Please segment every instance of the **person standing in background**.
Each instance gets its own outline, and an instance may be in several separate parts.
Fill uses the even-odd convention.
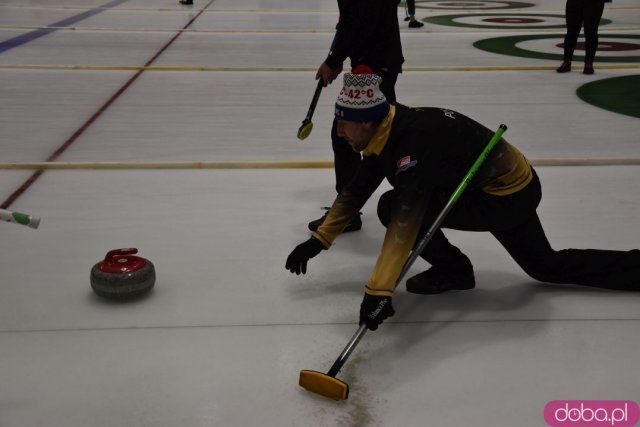
[[[397,11],[400,0],[338,0],[339,18],[330,52],[317,71],[316,80],[322,79],[324,87],[333,82],[342,71],[344,61],[349,57],[352,70],[359,66],[371,67],[372,73],[382,77],[381,90],[390,103],[396,102],[395,85],[398,75],[402,71],[403,57]],[[339,194],[355,175],[361,163],[361,154],[352,150],[346,140],[337,135],[335,118],[330,132],[335,164],[336,190]],[[362,222],[358,214],[346,227],[345,232],[361,230]],[[326,217],[327,212],[321,217],[308,223],[309,230],[316,231]]]
[[[564,56],[562,64],[555,70],[559,73],[566,73],[571,71],[571,64],[578,37],[582,26],[584,26],[585,42],[585,59],[583,73],[589,75],[594,74],[593,64],[598,44],[598,28],[603,12],[605,2],[610,2],[613,0],[567,0],[566,4],[565,13],[567,31],[564,40]]]

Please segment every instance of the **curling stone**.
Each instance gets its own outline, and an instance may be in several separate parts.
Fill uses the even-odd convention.
[[[151,261],[141,257],[132,255],[138,252],[137,248],[125,248],[110,250],[101,262],[96,263],[91,270],[90,280],[93,291],[99,296],[111,299],[121,300],[130,300],[149,292],[155,284],[155,270]]]

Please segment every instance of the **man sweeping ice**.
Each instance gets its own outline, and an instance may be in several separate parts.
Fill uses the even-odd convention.
[[[456,111],[431,107],[412,108],[400,104],[390,105],[380,90],[381,78],[362,67],[344,75],[344,85],[335,105],[338,133],[356,151],[363,153],[363,162],[355,177],[337,196],[325,220],[309,240],[297,246],[287,258],[286,267],[291,273],[306,273],[307,262],[332,244],[386,177],[393,189],[382,195],[378,203],[378,215],[387,230],[379,257],[365,287],[360,312],[360,324],[374,331],[387,318],[393,315],[392,296],[399,276],[416,240],[427,230],[493,134],[489,129]],[[497,239],[526,273],[538,281],[633,291],[640,290],[640,250],[621,251],[588,249],[568,249],[557,251],[550,246],[536,211],[541,199],[541,185],[536,173],[523,154],[505,140],[500,139],[442,222],[442,227],[467,231],[488,231]],[[421,294],[436,294],[451,290],[468,290],[475,287],[473,267],[468,257],[448,240],[439,228],[419,255],[432,265],[429,269],[406,280],[407,292]]]

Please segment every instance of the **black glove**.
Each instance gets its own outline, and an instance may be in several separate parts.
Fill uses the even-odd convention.
[[[365,293],[365,295],[360,308],[360,318],[359,325],[366,324],[368,329],[375,331],[378,327],[385,319],[394,315],[395,311],[392,305],[392,298],[389,296],[378,296],[370,295]]]
[[[317,239],[313,237],[303,243],[298,245],[289,255],[286,262],[286,269],[292,273],[301,274],[299,273],[305,274],[308,260],[319,254],[326,247]]]

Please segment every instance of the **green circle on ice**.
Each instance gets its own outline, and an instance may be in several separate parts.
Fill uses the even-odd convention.
[[[588,103],[609,111],[634,117],[640,118],[640,75],[615,77],[599,80],[585,84],[577,89],[577,94],[579,98]]]
[[[498,37],[480,40],[473,43],[473,46],[479,49],[493,53],[519,57],[559,61],[563,59],[563,54],[561,46],[564,40],[564,34],[536,34],[534,35],[525,35]],[[627,52],[632,51],[637,51],[639,55],[613,55],[607,56],[604,51],[599,51],[596,56],[596,62],[622,63],[629,62],[635,63],[640,62],[640,43],[623,43],[634,47],[630,49],[618,50]],[[548,39],[556,39],[557,41],[553,47],[556,53],[538,51],[518,46],[518,44],[533,41],[543,41]],[[599,46],[605,46],[609,40],[614,39],[640,40],[640,35],[622,34],[601,34],[599,37]],[[584,55],[574,55],[573,60],[578,61],[584,60]]]

